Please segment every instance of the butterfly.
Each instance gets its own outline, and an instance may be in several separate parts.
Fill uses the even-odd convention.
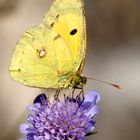
[[[13,52],[9,69],[10,74],[13,79],[25,85],[33,87],[44,88],[53,88],[57,89],[62,88],[71,88],[81,86],[86,83],[86,77],[82,76],[83,67],[86,53],[86,28],[85,15],[84,4],[83,0],[55,0],[47,13],[46,13],[41,22],[38,26],[32,27],[23,33],[15,48]]]

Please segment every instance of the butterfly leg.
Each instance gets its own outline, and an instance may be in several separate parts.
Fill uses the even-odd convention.
[[[80,99],[81,99],[80,103],[75,113],[75,115],[78,110],[78,109],[82,104],[84,100],[84,90],[83,90],[83,86],[80,92],[79,92],[79,94],[77,95],[77,97],[81,97]],[[76,99],[76,102],[78,102],[78,100],[79,98]],[[81,96],[82,96],[82,97]]]
[[[76,89],[82,89],[82,87],[74,86],[76,87],[73,87],[72,91],[71,95],[72,93],[71,97],[74,98],[74,94]]]
[[[55,101],[57,101],[60,93],[60,89],[57,89],[55,94],[54,97]]]
[[[80,105],[79,106],[83,103],[84,99],[84,92],[83,87],[82,87],[80,92],[78,96],[82,96],[81,99],[82,99]]]
[[[74,89],[73,87],[72,94],[72,98],[74,98],[75,87]]]
[[[84,99],[84,93],[83,86],[81,92],[82,98],[81,102],[80,107],[82,103],[83,103]]]
[[[81,87],[74,87],[72,90],[72,96],[70,97],[74,98],[74,94],[76,89],[81,89],[82,92],[83,88]],[[79,94],[78,96],[80,96]],[[81,95],[81,92],[80,93]]]
[[[80,87],[76,86],[73,88],[78,89],[82,89],[84,87]]]

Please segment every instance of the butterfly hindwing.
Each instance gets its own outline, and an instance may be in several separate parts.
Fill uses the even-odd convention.
[[[18,81],[26,85],[36,87],[41,87],[45,88],[52,87],[56,88],[59,87],[58,82],[61,75],[66,75],[64,74],[68,73],[72,66],[71,55],[69,49],[64,40],[60,38],[58,34],[46,28],[45,30],[41,28],[37,27],[35,27],[30,29],[23,34],[14,51],[11,62],[10,69],[10,73],[13,78]]]

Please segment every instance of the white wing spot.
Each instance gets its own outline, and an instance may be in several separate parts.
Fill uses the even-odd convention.
[[[45,56],[46,55],[46,51],[43,49],[39,51],[39,57],[41,58]]]

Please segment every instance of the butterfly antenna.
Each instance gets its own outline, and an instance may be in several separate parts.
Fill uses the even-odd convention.
[[[87,77],[87,79],[93,80],[107,84],[112,86],[118,89],[122,89],[122,87],[120,85],[111,83],[104,81],[98,79],[92,78]]]

